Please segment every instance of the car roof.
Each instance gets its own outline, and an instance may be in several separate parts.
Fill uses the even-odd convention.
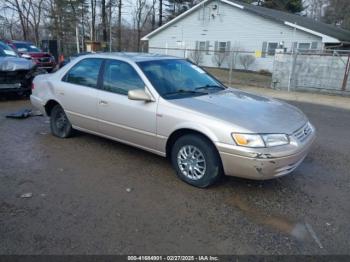
[[[157,60],[174,59],[182,59],[177,57],[172,56],[164,55],[150,53],[146,53],[126,52],[113,52],[111,53],[99,53],[84,55],[84,57],[100,57],[113,59],[114,58],[116,59],[121,58],[125,60],[133,61],[134,62],[138,62],[153,61]]]

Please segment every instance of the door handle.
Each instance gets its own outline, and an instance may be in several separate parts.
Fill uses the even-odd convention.
[[[101,100],[99,102],[100,105],[106,105],[109,103],[107,101]]]

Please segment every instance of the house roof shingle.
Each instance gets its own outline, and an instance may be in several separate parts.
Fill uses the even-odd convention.
[[[328,36],[333,37],[341,41],[346,42],[350,42],[350,31],[346,30],[327,24],[302,16],[294,14],[267,8],[244,3],[238,1],[232,0],[227,1],[243,6],[245,10],[260,16],[277,21],[282,23],[287,22],[301,26],[316,32],[318,32]]]

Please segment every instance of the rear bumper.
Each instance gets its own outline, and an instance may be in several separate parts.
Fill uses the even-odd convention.
[[[33,95],[31,95],[30,98],[31,103],[33,106],[34,107],[40,111],[43,115],[46,115],[45,106],[42,100],[39,98]]]
[[[303,161],[307,155],[316,137],[315,130],[304,143],[298,146],[298,150],[284,156],[276,157],[267,153],[265,154],[258,154],[254,157],[249,157],[243,154],[237,154],[237,146],[232,146],[232,152],[226,145],[224,149],[221,145],[217,145],[222,162],[225,174],[229,176],[233,176],[257,180],[266,180],[280,177],[288,174],[295,170]]]

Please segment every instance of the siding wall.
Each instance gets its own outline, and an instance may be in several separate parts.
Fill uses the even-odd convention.
[[[263,42],[284,42],[288,51],[292,48],[293,42],[306,43],[318,42],[318,48],[323,48],[322,40],[321,38],[290,27],[259,16],[255,15],[243,10],[218,1],[211,1],[204,7],[190,14],[149,38],[149,52],[155,53],[159,53],[184,57],[188,57],[189,51],[168,50],[167,53],[163,48],[176,48],[195,49],[196,45],[196,41],[210,41],[209,49],[214,51],[215,41],[224,42],[230,41],[231,48],[237,46],[244,51],[254,52],[257,51],[262,51]],[[264,69],[272,71],[273,67],[273,56],[268,56],[263,58],[258,58],[250,68],[252,70],[257,70]],[[208,66],[215,66],[212,57],[214,52],[209,52],[209,54],[205,54],[201,65]],[[213,11],[212,7],[215,3],[218,7],[218,11]],[[214,12],[217,14],[214,19],[210,16]],[[228,68],[228,61],[223,66]],[[240,66],[238,61],[236,68]]]

